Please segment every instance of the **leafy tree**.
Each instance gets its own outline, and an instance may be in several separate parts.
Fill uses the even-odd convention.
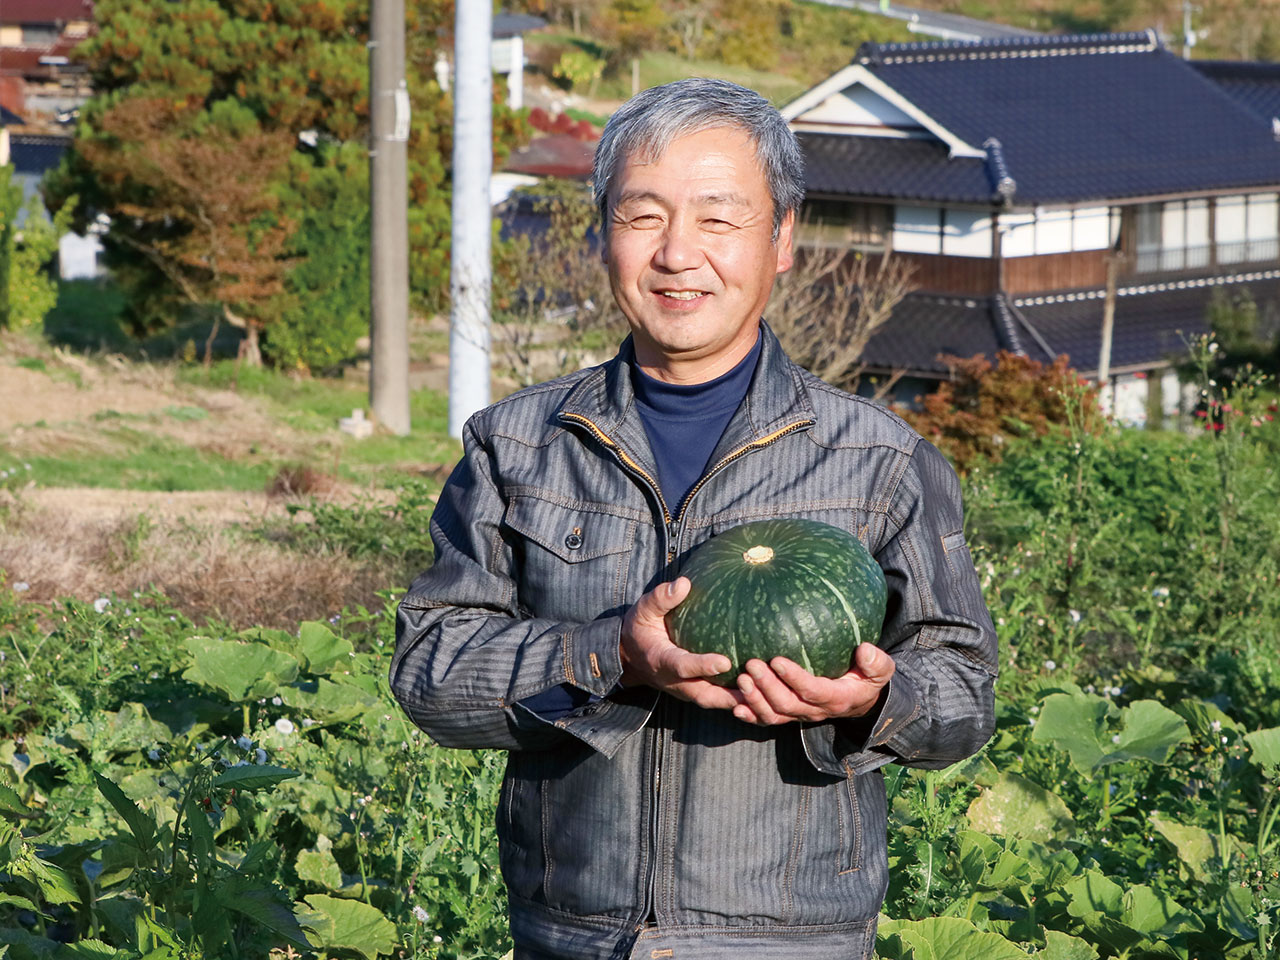
[[[75,145],[46,190],[55,206],[74,193],[83,197],[82,220],[106,213],[113,219],[104,243],[109,264],[131,301],[131,326],[140,334],[171,324],[176,301],[193,297],[154,254],[162,241],[173,253],[180,238],[191,268],[201,235],[199,211],[152,181],[157,168],[127,169],[112,154],[138,147],[121,139],[120,120],[169,104],[165,133],[172,151],[217,129],[226,153],[251,143],[285,143],[320,164],[327,161],[305,143],[357,142],[366,135],[368,118],[367,0],[116,0],[101,0],[96,7],[100,30],[77,50],[90,66],[96,95],[84,109]],[[437,308],[447,294],[452,103],[434,78],[437,49],[450,43],[454,0],[410,0],[407,13],[407,78],[413,109],[409,143],[411,282],[419,304]],[[258,175],[252,216],[241,221],[241,242],[251,250],[265,249],[278,259],[285,246],[280,231],[306,223],[308,210],[291,207],[302,195],[285,188],[298,167],[274,161]],[[259,290],[251,327],[265,329],[287,315],[288,297],[272,299],[266,287],[281,291],[274,280]],[[500,156],[523,131],[523,122],[502,105],[503,92],[495,89],[495,139]],[[200,295],[229,296],[218,284],[202,289]]]
[[[267,187],[278,178],[293,150],[293,138],[284,130],[264,130],[245,106],[232,100],[219,101],[193,118],[191,108],[179,108],[167,99],[154,97],[122,99],[100,117],[100,137],[81,143],[81,154],[103,178],[135,183],[141,195],[137,200],[121,200],[115,209],[130,229],[115,231],[116,238],[152,263],[191,303],[220,303],[220,317],[245,331],[240,354],[252,364],[260,363],[259,332],[274,317],[288,262],[282,254],[293,224],[279,213],[278,197]]]
[[[13,166],[2,166],[0,170],[0,326],[17,328],[40,323],[57,302],[57,283],[48,268],[58,253],[60,237],[66,232],[75,203],[74,197],[55,218],[52,223],[46,218],[38,197],[32,196],[24,206],[22,188],[12,182]],[[24,209],[26,215],[21,230],[16,222]]]
[[[290,179],[281,196],[285,208],[304,211],[286,251],[299,260],[285,278],[286,305],[280,322],[267,329],[263,351],[269,360],[282,367],[315,370],[335,367],[347,358],[355,341],[369,331],[369,268],[370,222],[368,166],[364,152],[357,144],[324,145],[316,158],[297,153],[290,161]]]

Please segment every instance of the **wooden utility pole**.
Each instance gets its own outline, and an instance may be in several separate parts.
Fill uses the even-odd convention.
[[[1111,353],[1112,347],[1118,270],[1122,256],[1118,251],[1111,251],[1106,258],[1106,286],[1103,315],[1103,320],[1097,378],[1103,406],[1106,413],[1112,413],[1114,409],[1114,399],[1109,385]]]
[[[410,102],[405,76],[405,27],[404,0],[372,0],[369,49],[371,129],[370,172],[371,204],[371,347],[370,404],[375,419],[399,436],[410,433],[408,374],[408,297],[409,275],[407,208],[407,143],[410,127]]]
[[[487,1],[456,3],[451,278],[451,322],[449,392],[449,429],[452,436],[460,437],[467,418],[490,402],[490,342],[491,222],[490,184],[492,163],[492,80],[490,54],[492,26],[492,4]]]

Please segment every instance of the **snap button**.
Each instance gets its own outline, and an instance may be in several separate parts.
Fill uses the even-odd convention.
[[[581,548],[583,544],[583,540],[578,530],[575,527],[575,531],[567,536],[564,541],[565,545],[568,549],[575,550]]]

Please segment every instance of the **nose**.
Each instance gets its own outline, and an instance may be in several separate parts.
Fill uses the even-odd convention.
[[[701,264],[702,253],[694,232],[694,226],[687,218],[677,217],[668,222],[654,255],[654,266],[659,270],[674,273],[695,269]]]

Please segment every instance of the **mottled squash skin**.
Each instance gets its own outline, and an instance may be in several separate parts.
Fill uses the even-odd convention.
[[[680,572],[691,580],[690,594],[665,619],[674,643],[695,653],[721,652],[733,662],[731,670],[712,679],[722,685],[732,685],[748,659],[785,656],[819,676],[838,677],[848,671],[857,644],[878,641],[884,617],[887,591],[883,571],[856,536],[828,524],[806,519],[774,519],[745,524],[728,530],[697,547]]]

